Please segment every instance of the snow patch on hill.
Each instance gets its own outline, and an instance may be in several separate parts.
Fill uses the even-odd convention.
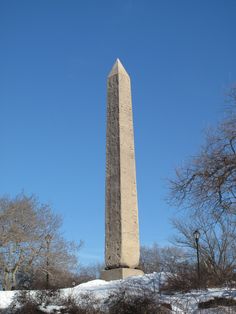
[[[142,276],[128,278],[123,280],[119,280],[107,282],[102,280],[95,280],[85,283],[84,283],[72,288],[61,289],[60,292],[61,296],[67,297],[72,296],[80,301],[84,295],[92,295],[99,303],[102,307],[106,300],[113,294],[117,292],[122,288],[128,293],[140,295],[144,292],[149,293],[156,294],[161,303],[167,303],[172,305],[173,313],[180,313],[178,314],[187,313],[220,313],[212,310],[198,310],[198,303],[207,301],[215,297],[236,298],[236,290],[223,288],[194,291],[184,294],[180,293],[176,293],[172,295],[164,294],[160,292],[160,287],[165,281],[167,274],[163,273],[153,273]],[[7,308],[11,303],[13,298],[17,291],[0,291],[0,308],[3,309]],[[55,306],[51,305],[47,310],[48,314]],[[223,306],[221,312],[224,313]],[[35,293],[33,290],[32,295]]]

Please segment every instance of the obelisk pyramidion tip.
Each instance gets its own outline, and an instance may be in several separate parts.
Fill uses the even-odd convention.
[[[113,66],[111,71],[108,76],[109,77],[113,76],[114,75],[120,74],[124,74],[128,76],[129,76],[127,72],[119,59],[118,57],[116,60],[116,61]]]

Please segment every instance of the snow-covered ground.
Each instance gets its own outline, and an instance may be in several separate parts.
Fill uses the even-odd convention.
[[[184,294],[178,293],[171,295],[164,294],[159,291],[160,285],[162,285],[165,280],[165,273],[154,273],[152,274],[148,274],[141,277],[136,277],[128,278],[124,280],[120,280],[108,282],[101,280],[94,280],[77,286],[72,288],[63,289],[60,291],[62,296],[66,297],[71,296],[79,300],[85,295],[89,295],[96,299],[101,306],[105,303],[103,302],[108,299],[110,295],[117,292],[122,287],[126,291],[133,294],[140,294],[144,291],[147,293],[155,293],[161,303],[168,303],[172,305],[173,313],[177,313],[181,314],[188,313],[200,313],[204,314],[209,313],[236,313],[236,309],[231,308],[231,310],[221,307],[221,308],[205,310],[198,310],[198,303],[212,299],[215,297],[221,297],[228,298],[232,297],[236,299],[236,290],[223,288],[219,289],[212,289],[196,291]],[[17,291],[0,291],[0,308],[4,309],[8,307]],[[48,312],[53,308],[51,305]]]

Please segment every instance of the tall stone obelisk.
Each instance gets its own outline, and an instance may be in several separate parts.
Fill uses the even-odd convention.
[[[114,280],[137,275],[143,275],[142,271],[137,269],[139,262],[140,253],[139,234],[138,213],[136,180],[133,125],[130,78],[128,74],[119,60],[117,59],[108,77],[107,86],[107,123],[106,146],[106,229],[105,252],[105,261],[106,267],[102,274],[102,279],[109,280]]]

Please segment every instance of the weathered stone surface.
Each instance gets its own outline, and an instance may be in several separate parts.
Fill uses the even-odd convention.
[[[138,266],[140,253],[138,215],[136,181],[133,124],[131,94],[130,78],[118,58],[108,77],[107,88],[107,122],[106,155],[106,237],[105,260],[107,269],[113,269],[113,272],[109,271],[111,273],[122,273],[120,272],[115,272],[115,268],[124,269],[123,273],[128,272],[127,267],[133,269]]]
[[[103,271],[101,275],[101,279],[104,280],[108,281],[115,280],[123,279],[128,277],[137,276],[142,276],[143,274],[143,272],[141,270],[128,268],[115,268],[117,269],[112,269]]]

